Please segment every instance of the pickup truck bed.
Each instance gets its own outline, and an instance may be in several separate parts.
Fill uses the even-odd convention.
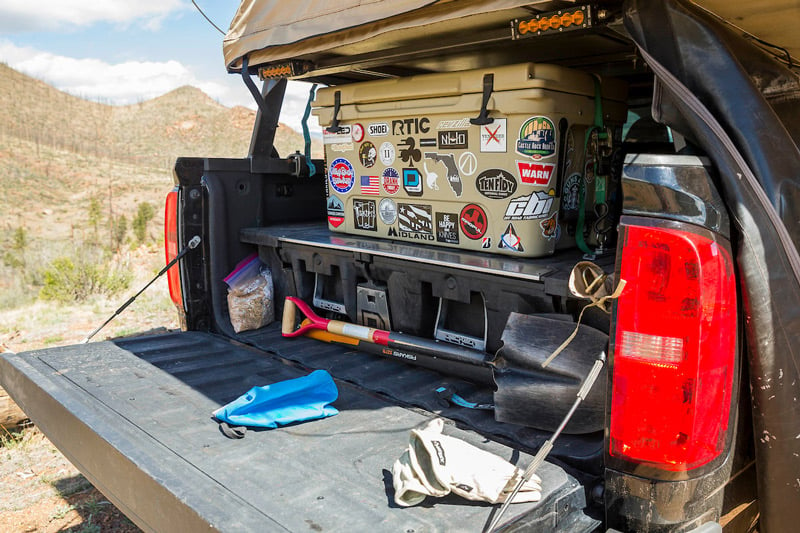
[[[276,324],[245,340],[263,350],[208,333],[182,332],[4,355],[0,361],[4,384],[25,411],[96,487],[145,530],[180,531],[220,530],[225,531],[480,531],[498,507],[450,496],[408,509],[394,505],[390,468],[407,444],[409,430],[436,414],[457,416],[462,422],[449,421],[444,431],[525,467],[532,456],[519,450],[535,449],[547,434],[518,427],[486,439],[497,427],[489,413],[450,407],[436,408],[433,390],[444,380],[439,374],[308,340],[283,340]],[[326,368],[335,376],[340,395],[335,403],[339,416],[274,430],[248,432],[244,440],[225,439],[210,412],[255,386],[297,377],[314,368]],[[586,514],[585,481],[578,480],[557,464],[559,455],[594,464],[602,441],[595,436],[564,437],[550,462],[540,468],[544,491],[541,502],[512,505],[506,519],[542,530],[590,531],[600,523]],[[404,402],[391,398],[406,394]]]

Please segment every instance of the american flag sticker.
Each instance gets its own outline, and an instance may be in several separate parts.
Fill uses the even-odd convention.
[[[361,185],[361,193],[365,195],[378,195],[380,187],[380,176],[361,176],[360,187]]]

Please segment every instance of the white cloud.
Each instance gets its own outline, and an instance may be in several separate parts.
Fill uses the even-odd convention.
[[[190,69],[178,61],[127,61],[113,64],[94,58],[71,58],[27,47],[19,47],[6,40],[0,40],[0,60],[17,70],[43,81],[61,90],[77,96],[115,105],[123,105],[135,103],[159,96],[181,86],[188,85],[198,87],[211,97],[226,106],[242,105],[255,110],[256,105],[239,76],[222,73],[213,79],[201,79]],[[296,130],[301,131],[301,121],[308,97],[309,83],[289,83],[280,120]],[[312,116],[308,123],[312,130],[320,128]]]
[[[73,27],[84,27],[99,22],[107,22],[125,24],[135,21],[143,21],[146,28],[157,29],[165,16],[172,12],[187,7],[179,0],[39,0],[34,1],[0,0],[0,31],[12,33],[22,31],[49,30]]]

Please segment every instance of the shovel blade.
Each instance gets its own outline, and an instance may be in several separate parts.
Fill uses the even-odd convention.
[[[575,401],[581,385],[598,357],[607,350],[608,334],[581,324],[575,338],[546,368],[542,368],[541,363],[566,340],[576,327],[575,323],[541,316],[511,313],[502,336],[503,345],[498,351],[494,363],[497,390],[494,394],[495,418],[500,421],[551,431],[555,431]],[[606,371],[605,366],[586,399],[582,401],[565,429],[564,433],[581,434],[601,431],[604,426],[606,395]]]

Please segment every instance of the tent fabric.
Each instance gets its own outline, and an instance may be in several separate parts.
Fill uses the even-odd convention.
[[[335,2],[324,0],[243,0],[223,41],[223,53],[226,67],[233,72],[241,68],[241,58],[247,54],[252,66],[324,51],[340,46],[357,43],[389,32],[467,17],[472,15],[530,5],[532,1],[508,0],[342,0]]]

